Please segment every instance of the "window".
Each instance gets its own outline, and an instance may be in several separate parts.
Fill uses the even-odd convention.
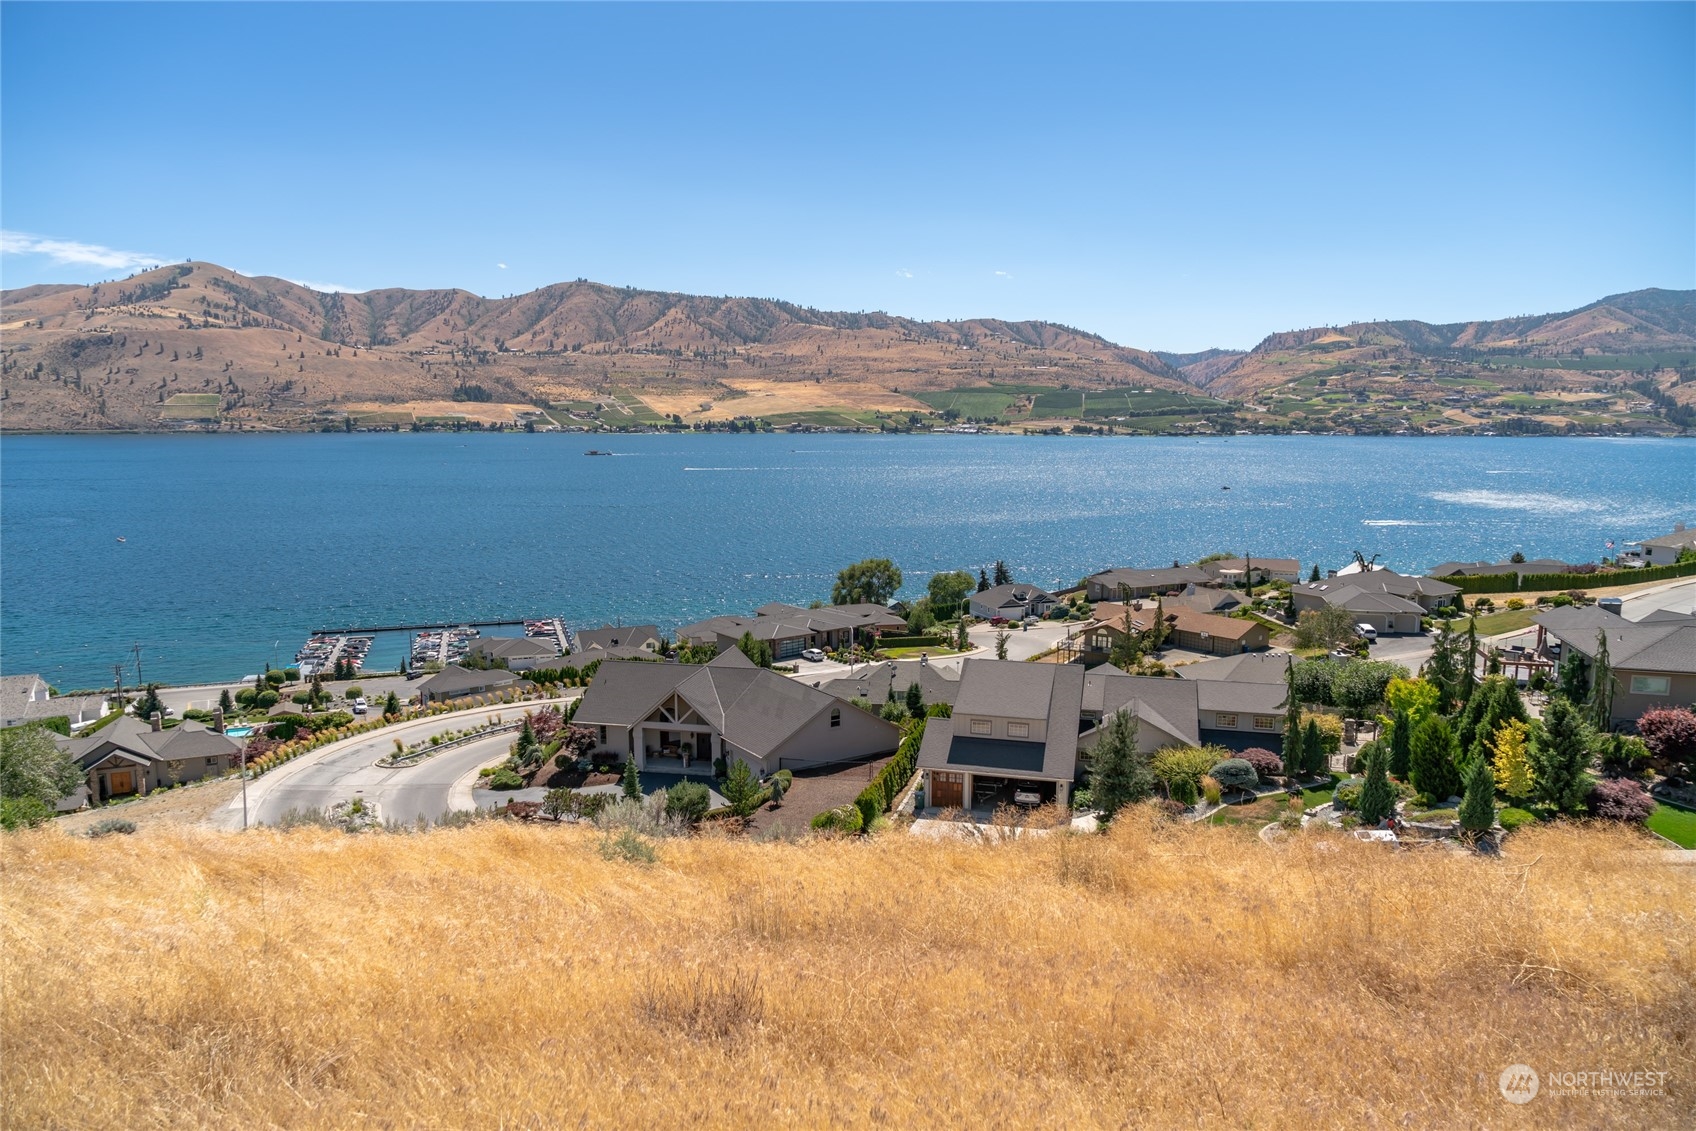
[[[1645,695],[1666,695],[1670,693],[1670,676],[1652,676],[1634,675],[1631,679],[1631,693]]]
[[[982,735],[986,736],[992,734],[992,724],[990,720],[984,719],[972,719],[970,723],[970,733],[974,735]]]
[[[599,734],[599,743],[603,746],[607,744],[607,727],[603,725],[598,728]]]
[[[830,715],[830,727],[839,727],[841,724],[841,710],[837,708],[832,708]]]
[[[1228,729],[1235,729],[1238,725],[1238,715],[1234,714],[1216,713],[1216,723],[1218,727]]]
[[[1277,729],[1277,720],[1276,716],[1266,715],[1257,715],[1253,717],[1253,726],[1256,731],[1273,731]]]
[[[1029,735],[1029,724],[1022,722],[1009,722],[1007,725],[1007,733],[1009,738],[1027,738]]]

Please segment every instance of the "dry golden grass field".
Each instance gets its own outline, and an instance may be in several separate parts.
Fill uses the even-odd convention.
[[[1689,869],[1659,863],[1633,834],[1558,827],[1519,834],[1501,861],[1306,836],[1279,850],[1220,831],[1158,824],[1138,813],[1105,837],[1062,836],[978,845],[904,837],[766,844],[719,838],[660,841],[655,864],[604,859],[595,832],[493,823],[421,835],[349,836],[315,830],[238,835],[160,828],[95,841],[47,830],[5,838],[0,1097],[7,1127],[331,1127],[1688,1127],[1696,1102],[1696,889]],[[1662,1097],[1501,1099],[1498,1076],[1515,1061],[1543,1072],[1636,1069],[1669,1073]]]

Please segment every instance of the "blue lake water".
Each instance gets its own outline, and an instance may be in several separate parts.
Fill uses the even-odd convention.
[[[666,629],[720,612],[745,612],[767,601],[827,598],[837,569],[861,557],[893,557],[917,594],[933,571],[1007,561],[1018,578],[1056,587],[1111,565],[1165,565],[1220,550],[1286,557],[1337,568],[1357,549],[1410,573],[1444,560],[1528,555],[1594,561],[1605,545],[1667,532],[1674,521],[1696,521],[1696,443],[1673,440],[1269,437],[1141,438],[383,434],[268,436],[9,437],[0,442],[0,672],[38,671],[61,688],[107,685],[138,642],[145,677],[176,682],[238,676],[288,661],[312,628],[561,615],[576,626],[654,622]],[[374,648],[371,667],[398,664],[399,636]],[[614,450],[612,458],[585,458],[589,444]]]

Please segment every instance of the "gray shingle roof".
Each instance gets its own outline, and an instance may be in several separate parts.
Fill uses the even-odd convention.
[[[440,672],[436,673],[419,684],[420,693],[432,696],[450,696],[459,693],[494,687],[502,687],[522,680],[523,676],[500,669],[479,670],[466,668],[456,664],[449,664]]]
[[[1687,528],[1683,530],[1676,530],[1667,534],[1641,540],[1637,545],[1672,548],[1696,547],[1696,529]]]
[[[846,701],[862,697],[878,705],[888,700],[892,689],[897,698],[904,696],[909,685],[918,680],[925,703],[954,703],[959,687],[958,676],[952,676],[935,666],[914,661],[893,661],[871,666],[856,676],[839,678],[823,683],[820,689]]]
[[[508,659],[549,658],[559,655],[555,645],[524,637],[490,637],[478,639],[469,650],[491,657]]]
[[[1123,708],[1130,710],[1133,715],[1183,742],[1194,744],[1199,743],[1198,684],[1169,678],[1132,676],[1109,664],[1088,671],[1085,678],[1084,709],[1104,719]]]
[[[1271,653],[1246,653],[1237,655],[1182,665],[1174,669],[1179,677],[1189,680],[1228,680],[1237,682],[1276,683],[1281,687],[1286,683],[1288,666],[1291,661],[1287,655]]]
[[[1633,622],[1592,606],[1551,609],[1532,618],[1566,646],[1590,659],[1595,658],[1598,632],[1606,632],[1610,664],[1617,671],[1640,671],[1677,674],[1696,674],[1696,617]]]
[[[1306,582],[1296,587],[1298,591],[1324,595],[1333,594],[1344,588],[1352,588],[1363,592],[1384,593],[1405,598],[1415,596],[1438,597],[1451,596],[1460,592],[1457,586],[1428,577],[1413,577],[1386,570],[1372,570],[1337,576],[1317,582]]]
[[[67,752],[86,769],[111,753],[114,748],[135,757],[152,761],[178,761],[189,758],[215,757],[236,753],[241,748],[236,741],[197,722],[185,721],[175,727],[154,732],[150,722],[126,716],[116,720],[88,738],[73,740],[66,745]]]
[[[630,646],[640,647],[644,642],[660,640],[660,634],[657,627],[652,625],[620,626],[607,625],[598,629],[586,630],[575,633],[578,650],[583,651],[595,648],[607,650]]]
[[[1179,566],[1152,569],[1118,568],[1101,571],[1088,577],[1086,581],[1109,587],[1124,585],[1134,589],[1152,587],[1177,588],[1190,583],[1206,585],[1218,580],[1198,566]]]
[[[1083,707],[1084,671],[1076,665],[1037,664],[969,658],[963,663],[955,711],[956,717],[975,714],[1018,719],[1045,720],[1045,735],[1040,764],[1028,769],[1035,761],[1014,747],[1037,746],[1034,742],[955,735],[951,720],[929,720],[918,764],[932,768],[975,768],[994,773],[1010,772],[1009,763],[1023,758],[1019,772],[1056,780],[1071,780],[1076,772],[1078,729]],[[993,755],[994,762],[967,761]]]

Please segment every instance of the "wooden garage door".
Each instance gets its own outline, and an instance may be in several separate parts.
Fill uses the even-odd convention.
[[[962,803],[964,778],[964,774],[941,772],[933,772],[931,776],[931,789],[932,795],[928,800],[929,805],[939,807],[959,807]]]

